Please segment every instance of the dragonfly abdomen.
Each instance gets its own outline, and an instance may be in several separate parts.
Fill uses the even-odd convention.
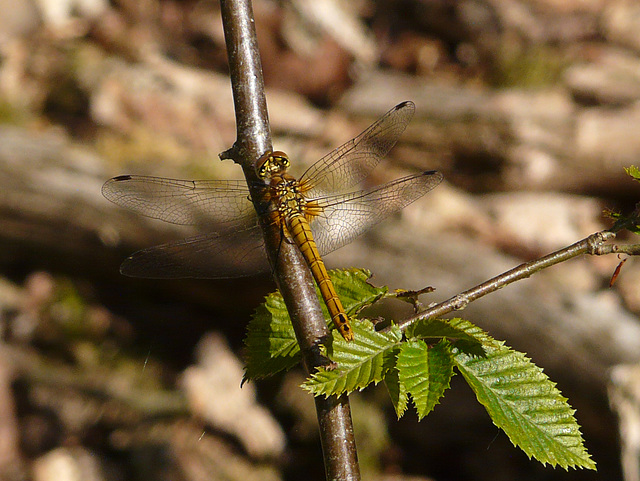
[[[296,214],[287,218],[287,226],[289,233],[295,241],[306,260],[319,288],[332,320],[345,340],[349,341],[353,339],[353,335],[348,318],[332,283],[324,263],[319,254],[308,222],[302,214]]]

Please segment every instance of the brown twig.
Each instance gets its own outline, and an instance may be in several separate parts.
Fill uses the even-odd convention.
[[[237,138],[233,147],[219,156],[229,158],[239,163],[243,168],[254,204],[259,215],[265,238],[265,243],[275,279],[288,309],[307,370],[312,373],[320,366],[328,362],[320,353],[320,346],[329,334],[317,297],[312,276],[299,250],[292,243],[282,242],[280,229],[268,221],[268,211],[274,207],[262,202],[254,162],[271,149],[271,141],[260,59],[254,25],[253,14],[250,0],[221,0],[224,33],[227,47],[237,123]],[[336,480],[359,480],[360,476],[348,397],[344,395],[339,397],[315,397],[327,479]]]
[[[439,317],[454,311],[463,310],[470,303],[511,283],[528,277],[548,267],[584,254],[599,255],[618,252],[629,253],[621,246],[603,244],[616,235],[609,231],[603,231],[591,235],[581,241],[536,260],[524,263],[512,269],[481,284],[450,298],[398,323],[399,327],[404,330],[412,324],[420,320]]]

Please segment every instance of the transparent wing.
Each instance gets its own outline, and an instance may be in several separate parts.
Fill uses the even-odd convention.
[[[152,247],[136,252],[124,261],[120,270],[122,274],[133,277],[166,279],[171,278],[228,278],[239,277],[266,272],[269,268],[261,230],[258,226],[222,235],[210,233]]]
[[[256,215],[249,198],[247,185],[239,181],[199,181],[179,180],[146,176],[124,175],[109,179],[102,187],[102,193],[107,199],[120,206],[127,208],[145,216],[176,224],[202,226],[209,230],[221,228],[245,228],[256,224]]]
[[[331,252],[349,243],[374,225],[418,199],[434,188],[442,181],[443,177],[438,171],[428,171],[423,173],[409,176],[387,183],[367,191],[336,195],[317,199],[317,205],[323,209],[323,213],[310,221],[313,235],[321,255]]]
[[[306,195],[315,198],[344,190],[354,186],[367,177],[385,155],[389,152],[405,129],[414,114],[415,106],[412,102],[408,101],[396,106],[358,136],[339,147],[318,161],[305,172],[300,179],[301,185],[309,189]]]

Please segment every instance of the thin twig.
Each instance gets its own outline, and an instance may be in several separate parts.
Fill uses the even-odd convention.
[[[635,256],[640,255],[640,244],[609,244],[605,245],[599,246],[595,253],[596,255],[619,254],[626,254],[631,256]]]
[[[519,280],[526,278],[546,268],[584,254],[600,255],[608,253],[620,252],[615,245],[603,245],[608,240],[616,236],[611,231],[603,231],[591,235],[576,243],[536,260],[524,263],[479,285],[450,298],[398,323],[399,327],[404,330],[412,324],[418,321],[442,316],[454,311],[463,310],[469,303]],[[616,246],[619,250],[623,246]]]
[[[250,0],[221,0],[221,9],[233,91],[237,125],[237,138],[233,147],[221,154],[221,158],[229,158],[239,163],[243,168],[265,237],[265,244],[275,278],[288,310],[303,356],[306,369],[311,373],[328,362],[320,353],[320,346],[329,335],[309,269],[299,250],[292,243],[282,242],[280,228],[268,221],[268,211],[274,207],[268,203],[263,203],[254,164],[265,152],[271,150],[271,141],[260,59],[254,25],[253,14]],[[315,401],[320,430],[327,480],[359,480],[360,476],[348,397],[344,395],[339,397],[316,397]]]

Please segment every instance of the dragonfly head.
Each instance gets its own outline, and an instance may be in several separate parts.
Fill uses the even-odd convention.
[[[258,176],[262,179],[268,178],[273,175],[282,173],[286,171],[290,165],[290,161],[287,154],[281,151],[266,152],[258,161],[256,167]]]

